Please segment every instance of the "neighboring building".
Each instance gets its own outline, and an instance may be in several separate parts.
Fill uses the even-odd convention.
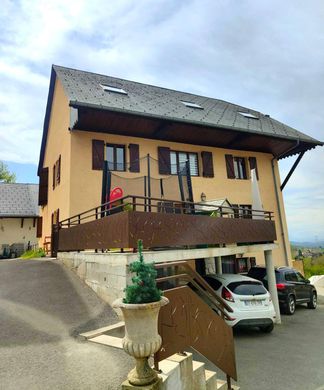
[[[279,159],[303,153],[322,143],[260,112],[224,101],[106,76],[53,65],[46,111],[38,172],[40,179],[40,190],[39,203],[42,207],[43,227],[41,243],[51,234],[51,224],[97,206],[101,204],[102,172],[103,160],[108,160],[111,171],[124,172],[125,176],[133,178],[144,176],[137,160],[148,154],[159,162],[151,168],[158,179],[171,174],[182,161],[189,160],[192,179],[194,201],[199,202],[204,194],[206,201],[226,199],[231,205],[242,206],[243,213],[248,215],[252,204],[251,169],[256,169],[263,209],[274,212],[275,225],[279,247],[273,251],[275,265],[290,265],[291,257],[287,226],[278,167]],[[239,270],[244,270],[244,261],[246,257],[258,263],[264,263],[263,253],[250,253],[237,259]],[[232,269],[233,257],[226,260],[226,269]]]
[[[38,192],[38,185],[34,184],[22,184],[14,183],[12,184],[0,183],[0,256],[4,251],[8,254],[10,252],[19,255],[29,247],[32,247],[38,244],[37,232],[41,232],[41,223],[39,219]]]

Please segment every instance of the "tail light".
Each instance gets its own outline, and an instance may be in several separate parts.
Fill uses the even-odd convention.
[[[234,299],[230,291],[225,287],[223,287],[222,290],[222,298],[228,301],[233,302],[234,302]]]
[[[280,290],[286,289],[285,288],[285,284],[281,283],[277,283],[279,284],[276,284],[277,289]]]

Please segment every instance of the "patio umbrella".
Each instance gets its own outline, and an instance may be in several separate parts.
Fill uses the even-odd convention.
[[[255,219],[264,219],[263,207],[262,203],[259,189],[258,182],[255,169],[251,169],[251,176],[252,196],[252,210],[261,210],[261,212],[257,212],[256,214],[254,211],[252,218]]]

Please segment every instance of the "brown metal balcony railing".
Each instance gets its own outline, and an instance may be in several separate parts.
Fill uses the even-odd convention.
[[[211,245],[233,243],[245,243],[272,242],[276,239],[275,226],[272,212],[259,210],[247,210],[239,207],[217,206],[206,203],[180,202],[181,201],[132,195],[128,195],[117,200],[106,203],[61,221],[53,229],[53,234],[58,236],[53,238],[53,256],[58,251],[70,251],[90,249],[129,248],[136,248],[138,238],[142,239],[146,248],[173,247],[195,247],[199,245]]]
[[[155,268],[168,275],[157,278],[157,282],[164,291],[164,295],[169,299],[170,303],[161,309],[159,316],[159,332],[162,338],[162,347],[154,356],[155,366],[158,370],[158,362],[176,353],[181,353],[186,349],[191,347],[203,355],[225,373],[227,377],[228,389],[231,389],[231,378],[237,380],[234,344],[232,329],[223,319],[232,320],[231,314],[233,311],[223,299],[217,296],[215,292],[205,280],[185,261],[155,264]],[[170,285],[165,286],[166,282]]]
[[[211,204],[199,202],[198,203],[158,198],[131,195],[127,195],[117,200],[107,202],[91,209],[63,220],[59,222],[60,227],[68,227],[83,223],[83,221],[91,219],[97,219],[123,211],[130,211],[161,212],[179,214],[192,214],[197,215],[197,212],[208,216],[214,212],[220,217],[227,217],[232,216],[236,218],[252,218],[256,216],[261,217],[266,220],[273,220],[273,212],[269,211],[251,209],[247,211],[247,208],[224,206],[218,206]],[[203,207],[208,207],[208,211],[204,212]]]

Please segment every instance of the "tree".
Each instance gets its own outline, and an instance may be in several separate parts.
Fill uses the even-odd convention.
[[[10,172],[7,166],[7,165],[0,161],[0,182],[9,183],[15,183],[16,181],[16,176],[14,173]]]
[[[142,240],[138,240],[138,248],[139,260],[131,263],[129,267],[130,271],[136,274],[136,275],[132,277],[132,285],[128,285],[125,290],[126,295],[124,299],[124,303],[137,304],[153,302],[159,301],[161,299],[162,291],[157,288],[156,284],[156,280],[157,272],[154,267],[154,263],[145,263],[144,260],[142,251],[143,249],[143,245]]]

